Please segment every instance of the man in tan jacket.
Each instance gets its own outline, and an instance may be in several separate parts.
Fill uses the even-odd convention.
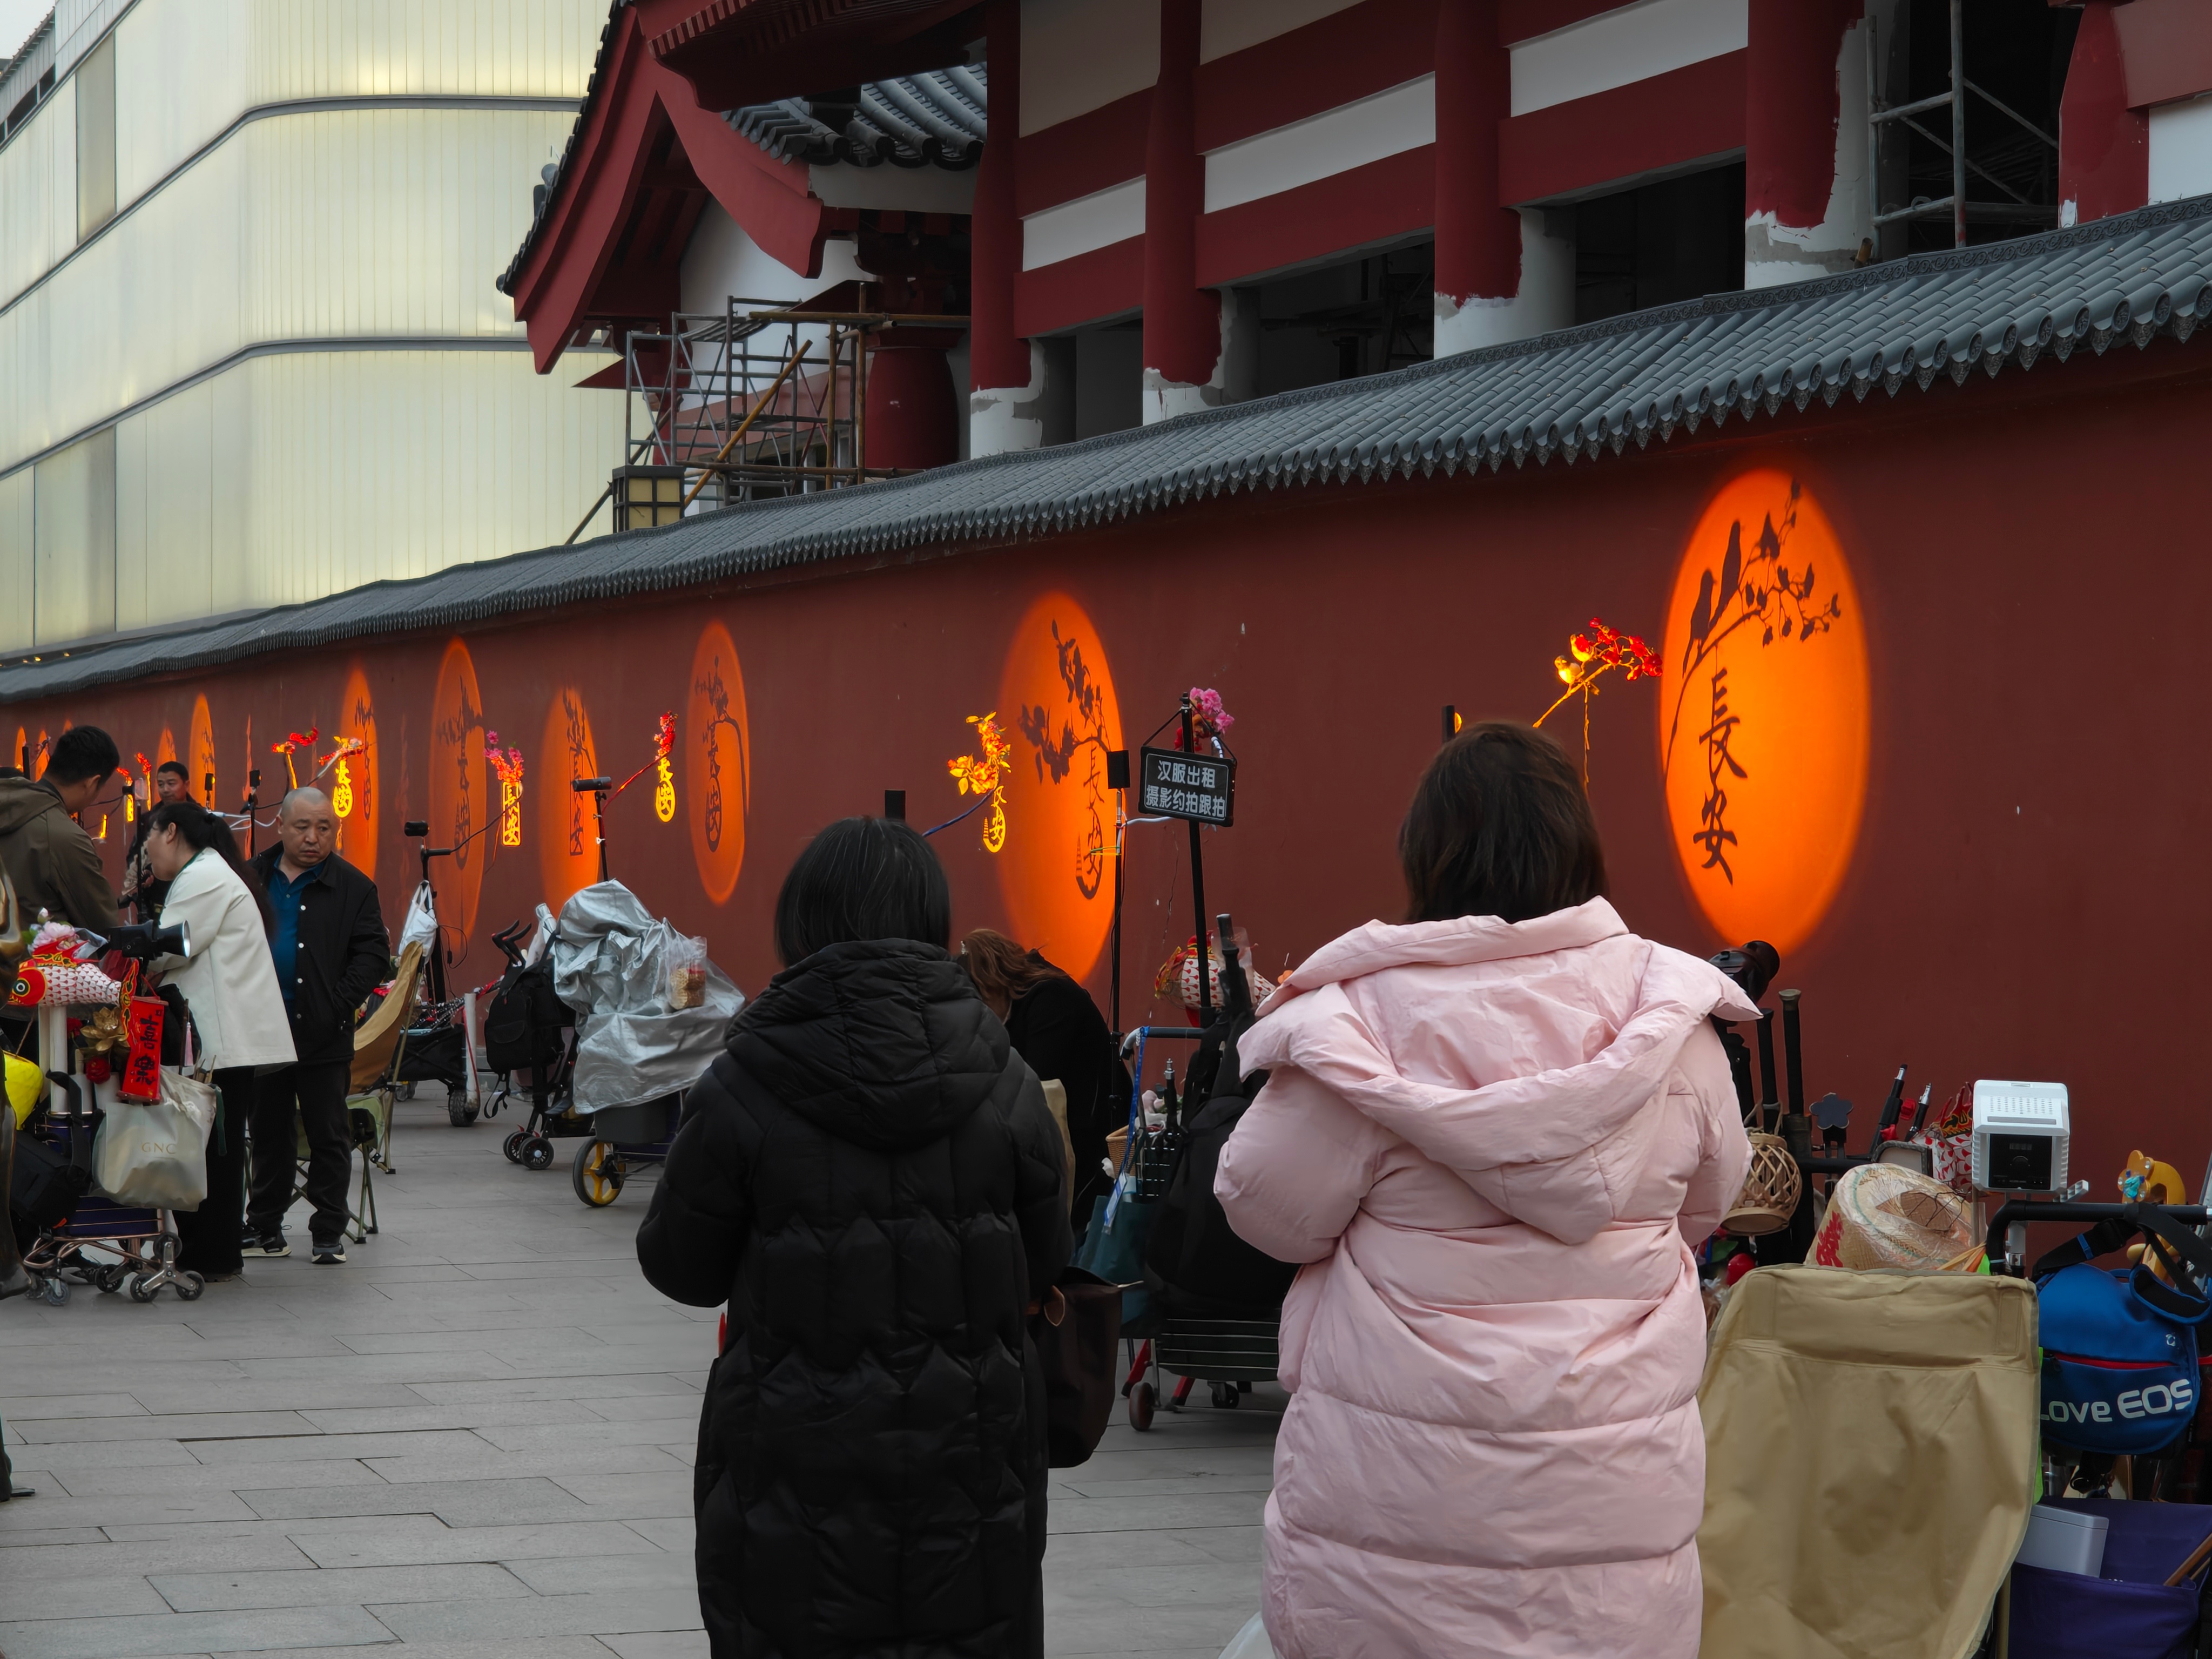
[[[15,890],[27,926],[44,909],[54,920],[105,933],[117,924],[116,899],[94,842],[75,819],[94,799],[119,764],[113,738],[99,727],[80,726],[67,730],[55,741],[45,774],[36,781],[19,776],[0,778],[0,860]]]

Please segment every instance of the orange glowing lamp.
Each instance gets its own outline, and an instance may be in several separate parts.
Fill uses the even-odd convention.
[[[1660,677],[1660,659],[1643,638],[1613,629],[1596,617],[1590,618],[1588,634],[1578,632],[1570,636],[1568,654],[1554,658],[1555,672],[1566,689],[1532,724],[1540,728],[1545,719],[1577,695],[1583,699],[1583,768],[1586,785],[1589,779],[1590,700],[1598,694],[1597,681],[1607,673],[1619,668],[1626,681]]]
[[[331,753],[320,763],[314,775],[318,779],[335,767],[336,774],[331,796],[334,813],[341,821],[349,817],[356,803],[349,764],[349,757],[365,751],[366,743],[359,738],[342,738]]]
[[[672,757],[675,738],[675,717],[672,711],[661,716],[657,741],[654,806],[657,817],[663,823],[672,822],[675,814],[676,797]]]

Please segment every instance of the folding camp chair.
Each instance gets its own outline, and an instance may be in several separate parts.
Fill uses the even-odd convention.
[[[379,1231],[373,1183],[374,1172],[396,1173],[390,1156],[392,1111],[407,1034],[424,961],[420,942],[409,944],[403,951],[387,994],[371,1016],[356,1029],[347,1106],[352,1143],[363,1154],[358,1198],[347,1214],[353,1242],[362,1243]],[[294,1201],[304,1197],[310,1152],[303,1126],[295,1125]]]

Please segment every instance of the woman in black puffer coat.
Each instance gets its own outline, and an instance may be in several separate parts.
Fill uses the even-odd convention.
[[[695,1306],[728,1304],[726,1340],[705,1394],[695,1477],[697,1573],[702,1612],[715,1659],[1029,1659],[1042,1654],[1042,1576],[1048,1474],[1042,1372],[1025,1334],[1024,1308],[1051,1284],[1071,1252],[1060,1142],[1038,1083],[945,947],[951,929],[948,885],[928,844],[903,823],[855,817],[829,826],[794,863],[777,901],[777,947],[787,967],[732,1023],[725,1049],[692,1092],[637,1245],[645,1275],[667,1296]]]

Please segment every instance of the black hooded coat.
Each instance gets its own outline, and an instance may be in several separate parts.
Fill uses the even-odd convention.
[[[961,969],[941,949],[895,939],[826,947],[778,975],[732,1024],[725,1049],[693,1090],[637,1245],[646,1277],[671,1297],[696,1306],[728,1303],[726,1340],[705,1392],[695,1475],[697,1572],[704,1620],[716,1659],[1022,1659],[1040,1655],[1047,1472],[1042,1376],[1025,1334],[1024,1307],[1052,1283],[1071,1252],[1059,1134],[1037,1082]]]

